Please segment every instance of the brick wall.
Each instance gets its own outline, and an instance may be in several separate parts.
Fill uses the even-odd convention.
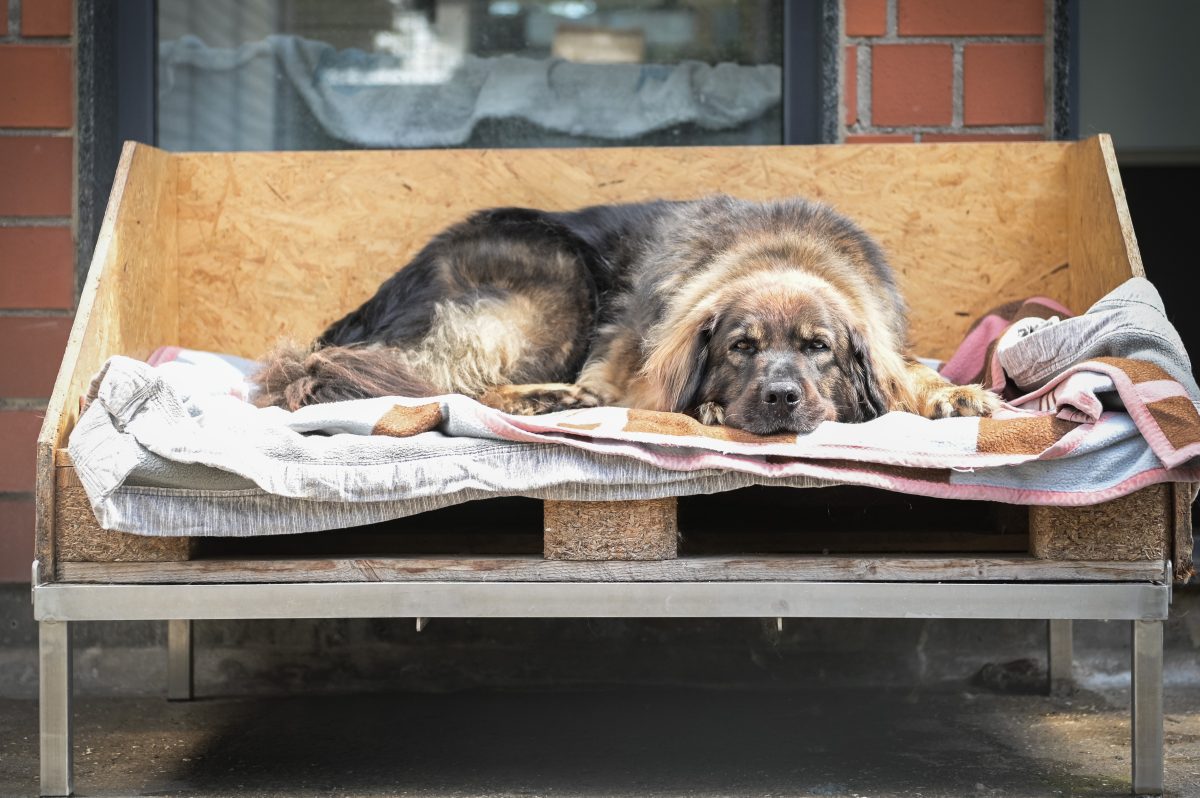
[[[28,580],[33,550],[34,444],[66,341],[75,302],[73,223],[74,205],[74,75],[72,42],[73,0],[0,0],[0,581]]]
[[[1047,109],[1052,108],[1047,67],[1048,22],[1046,0],[844,0],[843,139],[848,142],[921,142],[987,140],[1036,140],[1051,137]]]

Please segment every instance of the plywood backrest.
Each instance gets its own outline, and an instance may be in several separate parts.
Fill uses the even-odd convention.
[[[1142,262],[1119,173],[1111,138],[1105,134],[1072,145],[1069,167],[1068,227],[1070,271],[1067,302],[1071,308],[1082,311],[1131,276],[1145,276]]]
[[[913,344],[918,353],[946,357],[978,313],[1003,301],[1041,293],[1064,298],[1068,292],[1068,165],[1071,143],[990,143],[982,144],[718,148],[187,154],[177,156],[181,343],[255,357],[281,335],[305,341],[371,295],[383,278],[405,264],[433,233],[479,208],[505,204],[564,210],[596,203],[693,197],[719,191],[754,199],[800,194],[825,200],[855,219],[881,242],[898,272],[911,308]]]
[[[64,445],[82,397],[96,372],[110,356],[118,354],[145,359],[156,347],[179,340],[179,300],[176,265],[175,161],[169,154],[154,148],[130,144],[125,147],[115,175],[113,188],[63,359],[52,394],[40,440],[56,446]]]
[[[56,451],[65,445],[77,417],[81,398],[85,394],[93,377],[110,356],[120,354],[144,359],[158,346],[179,340],[179,300],[176,265],[176,161],[167,153],[153,148],[128,144],[124,149],[114,179],[113,188],[57,379],[48,403],[37,446],[36,542],[40,582],[52,579],[54,558],[54,507]]]

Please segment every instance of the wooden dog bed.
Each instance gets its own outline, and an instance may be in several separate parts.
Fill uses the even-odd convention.
[[[632,616],[1004,617],[1060,619],[1050,672],[1063,679],[1063,627],[1072,617],[1132,620],[1134,640],[1134,790],[1149,793],[1162,786],[1161,630],[1171,578],[1191,574],[1190,485],[1156,485],[1102,505],[1067,509],[921,499],[862,488],[760,489],[676,500],[592,504],[496,499],[369,528],[270,539],[148,538],[99,529],[65,448],[90,380],[109,355],[144,357],[163,344],[256,357],[285,335],[304,342],[369,295],[434,233],[477,208],[507,204],[563,210],[589,204],[726,192],[754,200],[799,193],[830,202],[876,237],[887,251],[909,303],[914,352],[944,360],[978,315],[1002,302],[1044,294],[1080,312],[1128,278],[1144,275],[1109,138],[1074,142],[736,148],[173,154],[142,145],[127,145],[38,445],[35,615],[41,621],[43,794],[70,792],[70,620],[172,618],[172,694],[190,691],[190,668],[187,618],[378,617],[375,613],[485,617]]]
[[[754,199],[800,192],[832,203],[877,236],[889,254],[909,302],[914,351],[944,359],[975,318],[998,302],[1042,294],[1081,310],[1142,268],[1108,139],[1100,137],[1081,142],[878,147],[625,149],[458,152],[221,153],[171,154],[137,144],[127,148],[38,447],[38,579],[163,578],[163,569],[82,567],[84,563],[192,562],[204,552],[194,539],[142,537],[99,529],[64,448],[88,382],[105,359],[114,353],[142,357],[163,343],[256,357],[282,335],[308,341],[328,322],[365,298],[433,233],[478,207],[513,203],[548,208],[726,191]],[[1139,579],[1172,563],[1177,577],[1190,573],[1191,531],[1186,489],[1162,484],[1095,508],[1033,508],[1019,552],[1006,545],[1004,578],[1047,575],[1042,559],[1071,564],[1055,570],[1056,578],[1113,578],[1117,562]],[[592,506],[548,502],[544,513],[545,558],[563,560],[660,560],[676,558],[679,528],[671,500]],[[971,554],[952,534],[933,544],[916,528],[906,553]],[[998,565],[945,556],[946,575],[961,579],[973,570],[994,579]],[[254,570],[261,579],[309,579],[303,568]],[[174,578],[187,579],[189,567],[171,566]],[[829,570],[812,561],[813,575]]]

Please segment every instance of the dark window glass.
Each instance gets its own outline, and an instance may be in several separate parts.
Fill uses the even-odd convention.
[[[782,137],[783,0],[552,0],[158,0],[158,143],[170,150],[255,150],[347,148],[577,146],[781,143]]]

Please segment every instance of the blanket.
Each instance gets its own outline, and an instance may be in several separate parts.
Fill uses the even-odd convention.
[[[70,439],[69,451],[102,525],[143,534],[246,535],[333,528],[393,518],[485,496],[514,495],[582,500],[658,498],[769,484],[808,487],[848,483],[937,497],[1070,506],[1103,502],[1157,482],[1200,482],[1200,399],[1186,354],[1151,283],[1131,279],[1078,318],[1047,298],[1000,307],[977,324],[942,371],[949,376],[980,376],[1009,400],[993,418],[928,419],[896,411],[862,424],[824,423],[808,435],[755,436],[733,428],[705,426],[685,415],[611,407],[582,409],[531,417],[508,416],[463,396],[370,399],[310,406],[295,412],[249,404],[245,378],[253,363],[183,350],[159,354],[157,367],[127,358],[113,357],[93,382],[89,403]]]

